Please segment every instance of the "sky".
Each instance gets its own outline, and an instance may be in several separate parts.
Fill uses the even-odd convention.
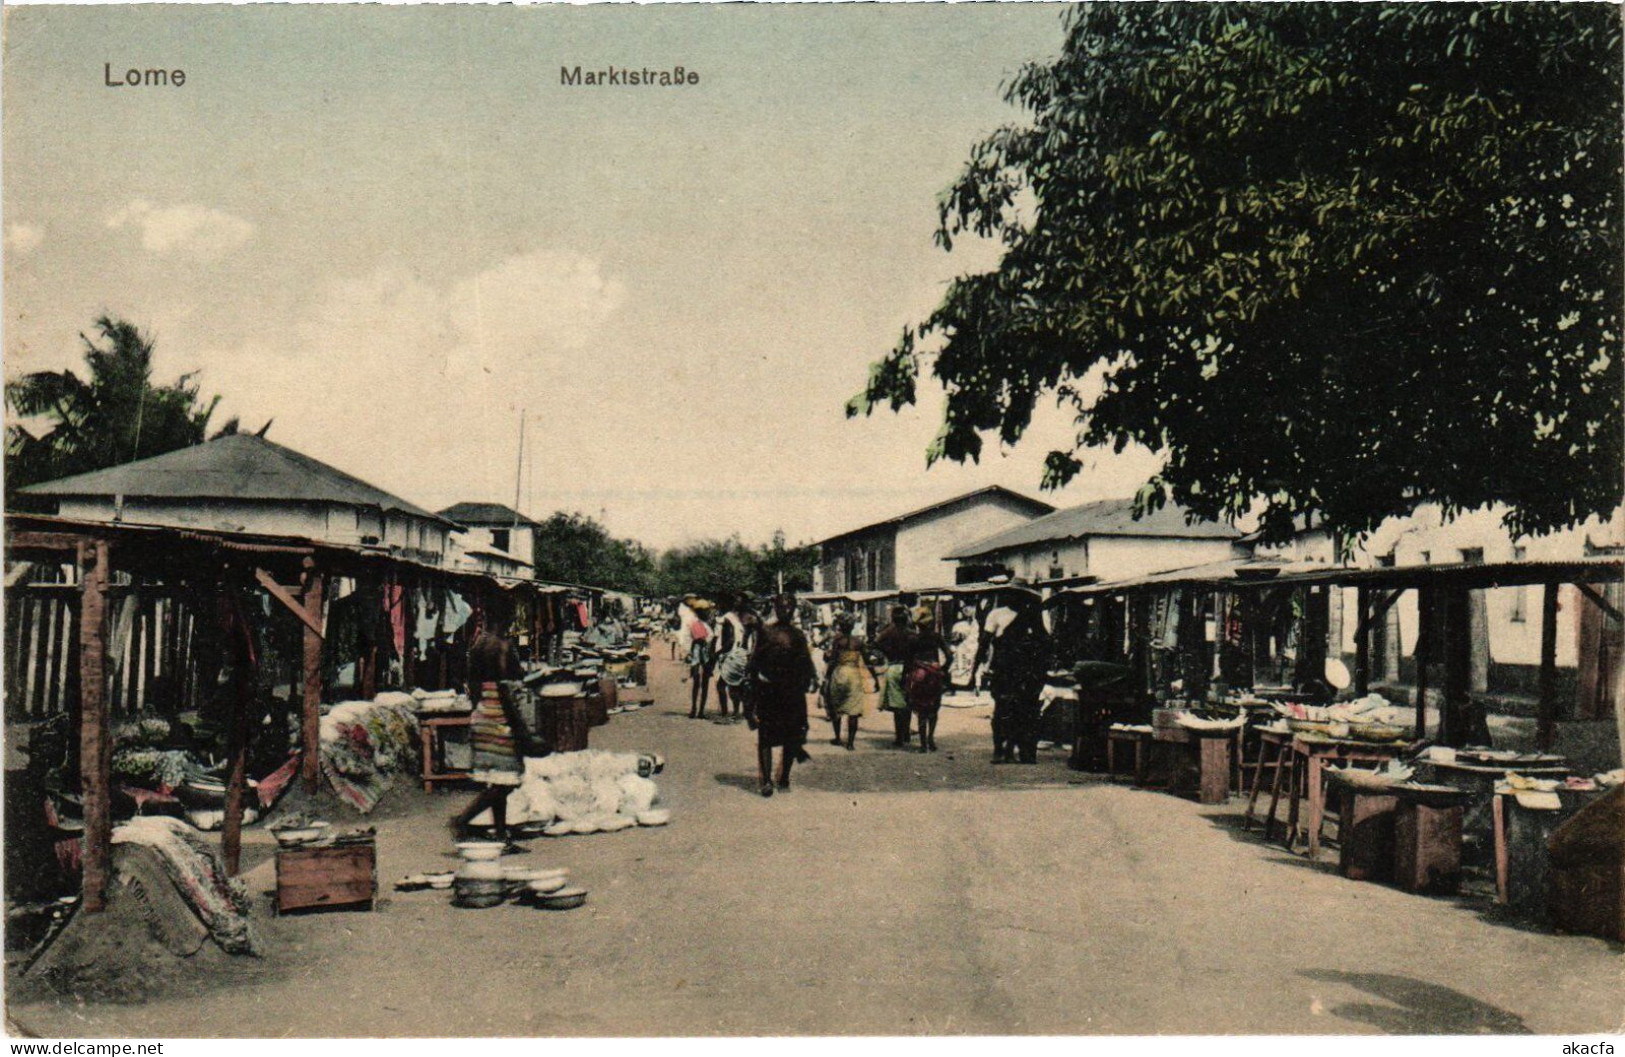
[[[4,347],[6,376],[81,362],[79,336],[103,312],[132,320],[156,337],[159,381],[190,371],[251,429],[272,419],[269,437],[434,510],[462,500],[515,501],[534,517],[565,509],[601,517],[613,532],[661,548],[706,538],[813,540],[992,483],[1038,496],[1044,454],[1076,431],[1060,410],[1041,411],[1026,441],[1009,451],[990,440],[980,465],[924,465],[941,418],[941,393],[925,383],[920,407],[848,421],[842,407],[902,330],[930,313],[951,277],[993,266],[997,247],[971,243],[946,254],[932,242],[938,200],[981,137],[1021,115],[1002,101],[1002,87],[1023,62],[1052,58],[1061,47],[1061,7],[1047,4],[721,5],[570,7],[293,6],[11,7],[4,11]],[[1048,500],[1060,506],[1131,493],[1157,465],[1149,452],[1087,457],[1085,474]],[[560,67],[683,67],[701,79],[683,88],[561,85]],[[184,69],[183,87],[107,87],[107,69]]]

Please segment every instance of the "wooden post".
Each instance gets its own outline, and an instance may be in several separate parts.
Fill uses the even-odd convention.
[[[80,542],[77,557],[81,572],[79,624],[80,754],[80,781],[85,829],[82,874],[82,906],[88,914],[104,911],[111,867],[110,734],[106,706],[106,601],[109,572],[110,546],[106,540]]]
[[[1471,635],[1469,597],[1466,590],[1453,587],[1445,595],[1445,624],[1443,702],[1441,717],[1441,742],[1451,746],[1463,746],[1472,738],[1469,701],[1471,682]]]
[[[320,723],[319,707],[323,693],[322,669],[323,639],[308,623],[303,629],[301,743],[302,749],[301,773],[306,791],[314,795],[319,785]],[[324,597],[324,578],[311,561],[306,558],[302,602],[306,615],[319,624],[322,620]]]
[[[1540,642],[1539,685],[1537,732],[1537,748],[1542,751],[1550,750],[1553,741],[1557,709],[1556,694],[1556,644],[1559,583],[1549,582],[1543,585]]]
[[[1369,692],[1370,676],[1370,630],[1368,616],[1371,610],[1368,586],[1361,584],[1356,587],[1357,615],[1355,642],[1356,655],[1355,660],[1354,686],[1356,695],[1363,697]]]
[[[1425,738],[1427,731],[1427,711],[1428,669],[1431,659],[1432,648],[1433,592],[1429,586],[1418,586],[1418,632],[1414,656],[1416,671],[1415,700],[1416,724],[1415,735],[1418,740]]]
[[[250,633],[241,607],[234,607],[234,627],[230,631],[233,653],[233,711],[228,732],[228,776],[222,835],[222,851],[228,876],[237,876],[240,866],[241,832],[244,811],[243,796],[246,784],[246,751],[249,732],[249,716],[253,700],[254,686],[252,652],[248,637]]]

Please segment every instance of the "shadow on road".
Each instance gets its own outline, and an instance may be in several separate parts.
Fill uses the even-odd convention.
[[[1390,1034],[1488,1034],[1499,1035],[1532,1034],[1521,1017],[1445,987],[1398,975],[1327,970],[1303,970],[1300,975],[1316,981],[1347,984],[1390,1004],[1348,1003],[1327,1010],[1336,1016],[1370,1025]]]
[[[1067,768],[1064,753],[1043,752],[1037,765],[992,765],[990,748],[980,736],[939,737],[940,752],[926,754],[894,747],[890,731],[860,731],[855,752],[831,745],[826,727],[821,731],[815,723],[807,746],[813,760],[794,767],[792,782],[796,788],[817,792],[856,793],[896,793],[920,791],[969,791],[987,789],[1042,789],[1104,784],[1104,778],[1079,774]],[[757,794],[754,759],[742,757],[738,769],[714,775],[717,784]]]

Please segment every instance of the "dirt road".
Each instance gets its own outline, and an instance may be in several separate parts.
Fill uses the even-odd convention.
[[[1619,947],[1495,923],[1481,902],[1422,898],[1340,877],[1239,831],[1237,813],[1071,774],[1054,752],[1035,767],[990,767],[986,708],[946,710],[936,755],[893,751],[884,718],[871,717],[854,753],[831,746],[821,724],[789,795],[756,795],[752,736],[744,727],[689,721],[677,668],[657,660],[652,674],[656,704],[593,732],[595,747],[657,749],[669,759],[660,787],[676,818],[668,828],[534,842],[525,862],[565,865],[592,891],[587,908],[562,914],[523,909],[456,910],[442,893],[387,894],[377,911],[265,920],[270,956],[199,992],[135,1006],[39,1004],[10,1009],[16,1023],[44,1036],[236,1036],[1050,1033],[1570,1033],[1618,1029],[1624,1021]],[[395,791],[378,817],[382,881],[449,861],[444,824],[467,794]],[[250,880],[269,886],[264,866]]]

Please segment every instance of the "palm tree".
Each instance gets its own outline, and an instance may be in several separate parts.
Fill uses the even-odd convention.
[[[43,432],[14,421],[6,424],[6,497],[9,504],[17,489],[35,483],[112,466],[203,442],[208,435],[208,425],[221,397],[201,403],[195,372],[184,374],[168,385],[155,386],[152,381],[153,339],[129,322],[104,315],[94,322],[99,341],[82,334],[88,380],[70,370],[33,372],[5,384],[5,403],[15,416],[51,420]],[[239,422],[234,418],[217,430],[214,436],[237,432]]]

